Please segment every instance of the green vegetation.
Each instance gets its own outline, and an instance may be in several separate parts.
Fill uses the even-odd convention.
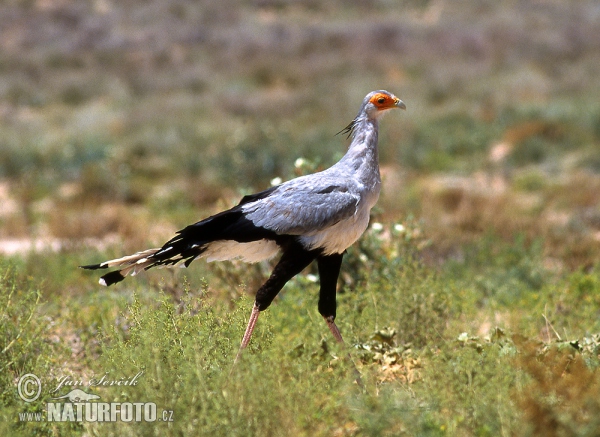
[[[339,297],[339,323],[350,346],[348,350],[334,343],[316,310],[316,284],[303,277],[296,278],[261,320],[251,346],[236,366],[232,365],[252,302],[241,286],[233,287],[233,301],[214,285],[227,281],[216,274],[207,283],[178,274],[172,288],[165,277],[160,285],[133,282],[126,291],[94,289],[71,296],[67,302],[39,301],[39,295],[28,281],[14,272],[25,268],[4,266],[3,305],[9,309],[2,325],[4,378],[2,398],[4,422],[12,434],[58,434],[146,435],[153,432],[170,435],[524,435],[537,435],[558,429],[567,434],[594,435],[598,429],[600,342],[600,276],[597,270],[559,275],[548,271],[540,264],[541,245],[525,246],[523,242],[503,243],[490,235],[485,245],[470,248],[465,259],[436,268],[423,264],[413,237],[421,231],[408,221],[402,226],[370,230],[358,247],[353,249],[343,270],[344,290]],[[135,386],[87,388],[106,402],[155,402],[158,408],[173,411],[173,422],[117,423],[27,423],[15,421],[19,412],[42,411],[54,395],[44,391],[41,400],[27,405],[15,396],[15,382],[25,371],[43,375],[43,383],[54,388],[58,377],[69,375],[74,379],[142,374]],[[65,290],[87,278],[80,274],[57,282]],[[354,277],[354,263],[361,263],[361,277]],[[77,252],[62,255],[75,262]],[[360,374],[361,385],[356,384],[355,364]]]
[[[597,4],[592,0],[574,2],[362,1],[204,1],[95,2],[47,1],[2,2],[0,13],[0,205],[0,431],[3,435],[366,436],[596,436],[600,434],[600,99]],[[76,267],[158,245],[183,226],[237,202],[242,195],[268,187],[272,178],[286,179],[326,167],[343,155],[346,139],[334,135],[352,119],[364,94],[384,87],[404,99],[409,111],[388,115],[381,124],[380,154],[384,188],[368,232],[345,256],[339,287],[337,321],[349,347],[336,345],[317,311],[316,266],[291,281],[259,322],[252,343],[235,367],[233,362],[252,304],[251,295],[269,272],[270,264],[194,263],[189,270],[154,270],[108,289],[97,286],[97,276]],[[173,421],[94,423],[19,420],[21,414],[44,412],[48,403],[69,390],[51,391],[65,375],[75,380],[131,378],[141,372],[135,385],[81,387],[107,402],[153,402]],[[39,376],[43,389],[39,398],[28,404],[18,396],[17,383],[26,372]]]

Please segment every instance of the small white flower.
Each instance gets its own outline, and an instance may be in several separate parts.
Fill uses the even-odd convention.
[[[280,177],[274,177],[270,182],[272,186],[276,186],[282,183],[282,178]]]
[[[299,168],[305,165],[306,161],[304,158],[297,158],[295,161],[294,166],[297,168]]]
[[[462,332],[457,338],[457,340],[461,342],[465,342],[469,340],[469,336],[468,333],[464,332]]]
[[[394,230],[399,233],[403,233],[405,230],[405,226],[399,223],[394,225]]]
[[[360,253],[359,256],[360,261],[365,262],[369,261],[368,260],[368,258],[364,253]]]
[[[307,274],[306,277],[307,280],[314,283],[318,281],[318,277],[316,275],[312,274]]]
[[[371,227],[372,227],[373,231],[379,232],[383,230],[383,224],[376,222],[374,223],[373,223]]]

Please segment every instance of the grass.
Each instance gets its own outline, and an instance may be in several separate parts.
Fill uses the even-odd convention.
[[[1,295],[12,323],[2,324],[5,376],[3,398],[5,424],[13,435],[60,434],[146,435],[155,432],[168,435],[368,435],[538,435],[542,433],[593,435],[597,432],[599,342],[598,327],[600,277],[596,270],[559,275],[543,269],[539,244],[528,246],[521,239],[507,244],[490,235],[486,245],[472,248],[462,261],[455,261],[440,268],[424,265],[418,255],[428,247],[405,235],[418,233],[415,223],[405,222],[402,234],[397,226],[372,229],[343,265],[344,290],[339,296],[339,325],[349,345],[348,351],[333,341],[316,310],[317,287],[309,278],[297,277],[260,320],[251,345],[235,368],[232,364],[252,303],[242,286],[232,287],[235,295],[227,297],[213,286],[221,281],[218,270],[205,279],[179,277],[183,288],[177,293],[168,286],[169,278],[158,272],[147,276],[162,278],[159,283],[133,282],[124,289],[76,291],[85,274],[66,275],[54,267],[56,285],[73,292],[63,305],[45,301],[23,274],[24,265],[6,266]],[[15,396],[15,382],[24,371],[43,375],[43,383],[54,387],[59,376],[88,379],[106,374],[118,378],[143,373],[136,386],[86,388],[106,402],[152,402],[173,415],[173,422],[64,424],[17,422],[19,411],[41,411],[52,396],[45,389],[39,402],[26,405]],[[352,278],[353,263],[362,262],[364,277]],[[360,370],[362,386],[356,385],[354,365]],[[73,261],[78,252],[63,255]]]
[[[5,17],[0,54],[0,304],[0,427],[6,435],[113,435],[468,436],[599,435],[600,274],[598,267],[600,224],[600,122],[596,2],[488,3],[429,1],[392,2],[186,1],[166,2],[10,2],[0,5],[0,14]],[[186,271],[154,270],[110,289],[97,287],[96,276],[75,267],[161,244],[183,226],[235,204],[245,194],[268,187],[271,179],[286,179],[328,167],[343,154],[347,142],[334,134],[349,122],[366,92],[383,87],[400,95],[409,111],[384,118],[379,138],[383,191],[366,235],[346,253],[340,279],[337,320],[349,348],[334,343],[316,308],[315,265],[289,283],[271,308],[261,316],[253,342],[236,367],[232,363],[251,308],[251,295],[270,272],[271,264],[196,263]],[[173,422],[133,423],[70,423],[19,421],[19,414],[44,411],[59,378],[131,377],[143,371],[136,386],[83,387],[108,402],[152,402],[172,414]],[[24,373],[38,374],[44,388],[38,400],[27,404],[17,396],[17,382]],[[9,243],[37,240],[49,249],[8,253]]]

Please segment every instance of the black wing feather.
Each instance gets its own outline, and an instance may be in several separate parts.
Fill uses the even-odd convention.
[[[209,243],[221,240],[230,240],[242,243],[246,243],[266,239],[278,241],[282,238],[273,231],[254,225],[252,221],[246,218],[240,206],[251,201],[266,197],[274,190],[270,189],[255,195],[245,196],[238,206],[212,216],[182,229],[156,253],[149,258],[156,261],[151,267],[155,265],[171,265],[185,260],[184,264],[188,266],[192,261],[203,253]]]
[[[212,242],[224,240],[235,241],[241,243],[245,243],[267,239],[273,240],[281,245],[287,237],[279,235],[272,231],[256,225],[246,217],[241,205],[265,198],[272,194],[278,187],[273,187],[258,193],[244,196],[238,205],[228,210],[219,213],[186,227],[178,232],[176,236],[169,240],[159,249],[144,258],[145,253],[140,253],[138,258],[133,255],[130,263],[125,262],[119,265],[125,267],[119,270],[108,273],[102,276],[102,281],[106,286],[122,281],[128,273],[127,268],[142,261],[146,270],[159,265],[172,265],[183,262],[186,267],[204,252]],[[98,264],[82,266],[82,268],[90,269],[109,268],[109,262]]]
[[[279,186],[274,186],[262,191],[257,193],[244,196],[239,203],[238,206],[244,205],[244,204],[263,199],[269,196],[279,188]]]

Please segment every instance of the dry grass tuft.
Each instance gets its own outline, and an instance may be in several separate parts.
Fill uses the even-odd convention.
[[[542,354],[535,345],[526,344],[523,352],[517,359],[517,363],[529,377],[530,381],[519,391],[518,401],[523,410],[525,418],[531,427],[532,434],[553,437],[572,435],[598,435],[600,431],[600,374],[597,366],[589,366],[583,356],[572,347],[553,347]]]

